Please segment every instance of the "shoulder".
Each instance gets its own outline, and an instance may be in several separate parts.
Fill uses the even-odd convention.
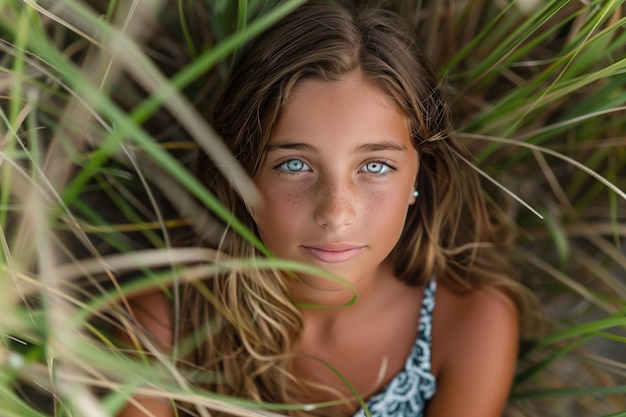
[[[163,351],[168,351],[172,344],[172,319],[170,313],[170,305],[167,297],[162,290],[151,290],[133,296],[123,303],[129,313],[129,322],[124,324],[116,334],[125,347],[130,348],[132,352],[139,350],[151,353],[154,346]],[[147,416],[174,417],[175,412],[170,403],[158,397],[147,397],[135,395],[132,401],[128,402],[115,416],[120,417],[143,417]]]
[[[127,305],[132,327],[136,332],[140,334],[145,330],[148,334],[143,336],[148,337],[156,341],[159,347],[167,350],[171,345],[173,337],[173,328],[170,308],[170,304],[166,295],[162,290],[151,290],[136,295],[129,299]],[[122,339],[128,341],[133,340],[131,336],[122,332]]]
[[[516,355],[517,347],[519,340],[519,316],[514,304],[507,296],[497,290],[490,288],[482,289],[467,293],[456,292],[445,285],[439,285],[437,293],[433,322],[433,341],[434,371],[446,373],[447,369],[464,361],[470,361],[484,357],[491,357],[495,354],[508,356]]]
[[[515,368],[519,338],[519,316],[514,304],[506,295],[494,289],[488,288],[466,293],[455,292],[444,285],[439,286],[433,321],[433,372],[437,377],[439,390],[433,401],[432,412],[428,417],[441,415],[488,416],[499,416],[508,396]],[[443,398],[455,398],[454,402],[441,400]]]
[[[457,341],[472,342],[476,333],[487,334],[500,330],[506,329],[508,334],[516,334],[518,330],[519,315],[515,306],[511,299],[502,292],[492,288],[485,288],[469,292],[458,292],[445,285],[439,285],[436,298],[435,320],[439,321],[440,335],[447,339],[451,338]]]

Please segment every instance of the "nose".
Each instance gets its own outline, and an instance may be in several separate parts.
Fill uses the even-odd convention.
[[[351,179],[327,178],[323,178],[316,184],[315,191],[314,215],[315,221],[321,228],[332,230],[339,230],[351,226],[354,222],[356,218],[356,204],[358,197],[358,193],[355,186]]]

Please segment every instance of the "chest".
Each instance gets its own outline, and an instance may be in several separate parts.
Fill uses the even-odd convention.
[[[312,390],[307,402],[318,402],[352,396],[346,380],[364,400],[379,392],[392,378],[402,370],[416,340],[422,296],[422,290],[418,288],[408,288],[403,292],[395,294],[386,301],[369,309],[362,309],[358,315],[347,315],[349,319],[338,319],[326,327],[317,325],[307,327],[307,322],[305,317],[305,330],[298,348],[298,354],[293,363],[293,372],[297,377],[326,387]],[[358,402],[352,401],[345,411],[348,416],[358,408]]]

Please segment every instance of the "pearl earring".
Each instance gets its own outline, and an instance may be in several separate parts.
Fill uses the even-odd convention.
[[[416,190],[414,190],[412,194],[413,197],[416,198],[419,196],[419,192]]]

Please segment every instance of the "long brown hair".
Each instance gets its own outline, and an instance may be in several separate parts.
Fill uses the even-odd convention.
[[[472,159],[453,138],[448,108],[433,69],[420,48],[413,29],[393,13],[377,7],[350,6],[324,1],[310,1],[263,34],[241,53],[241,58],[216,105],[211,118],[214,127],[243,167],[252,177],[263,162],[270,135],[295,86],[304,79],[334,80],[357,68],[365,78],[390,97],[408,119],[414,144],[420,158],[420,170],[417,180],[418,200],[409,210],[403,232],[392,254],[396,277],[410,285],[422,285],[433,276],[465,292],[487,286],[497,288],[512,299],[523,313],[528,308],[527,291],[514,280],[509,261],[502,251],[512,240],[506,221],[494,206],[488,203],[476,171],[463,160]],[[202,368],[223,372],[227,380],[210,388],[220,392],[265,401],[290,402],[290,392],[286,385],[292,379],[288,372],[289,356],[302,326],[300,315],[290,301],[277,272],[258,271],[253,274],[236,273],[208,280],[207,285],[216,296],[219,308],[193,290],[187,292],[187,332],[207,320],[223,322],[207,341],[200,341],[192,360]],[[200,155],[198,176],[222,202],[251,229],[255,229],[254,222],[244,203],[218,171],[208,155]],[[219,249],[230,256],[260,256],[251,245],[225,226],[226,230]]]

